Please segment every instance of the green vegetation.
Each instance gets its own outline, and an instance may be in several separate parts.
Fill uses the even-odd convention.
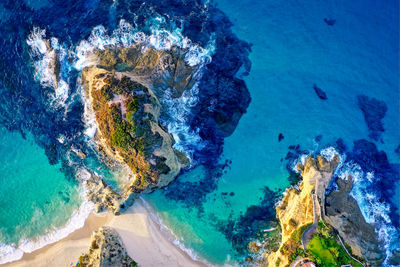
[[[137,183],[130,189],[135,190],[141,190],[156,182],[160,173],[168,173],[170,170],[163,160],[157,160],[155,166],[152,166],[146,157],[150,155],[155,147],[160,147],[163,139],[158,133],[153,133],[151,123],[157,121],[151,113],[144,111],[144,104],[157,105],[156,101],[146,88],[127,77],[122,77],[121,81],[114,77],[113,73],[106,73],[96,76],[105,85],[99,90],[91,90],[92,104],[101,135],[105,140],[104,144],[108,146],[111,153],[114,153],[122,158],[122,159],[136,175],[137,179]],[[109,103],[115,94],[122,95],[120,98],[123,102],[115,103]],[[125,115],[121,112],[125,110]]]
[[[138,101],[132,98],[128,103],[127,106],[127,111],[135,113],[137,112],[139,108],[139,104]]]
[[[124,151],[127,151],[134,148],[136,149],[134,136],[132,136],[134,132],[134,128],[133,125],[129,124],[124,120],[121,117],[120,109],[115,106],[114,106],[110,109],[110,113],[113,121],[114,131],[112,132],[111,139],[112,145],[116,147],[120,148]]]
[[[134,261],[131,262],[131,267],[136,267],[137,265],[138,264]]]
[[[291,237],[291,239],[295,244],[300,245],[301,245],[301,242],[302,236],[304,232],[308,227],[312,225],[312,223],[308,223],[308,224],[303,225],[295,230],[292,234]]]
[[[99,247],[97,244],[96,240],[93,240],[91,246],[92,249],[98,249]]]
[[[298,228],[292,233],[291,237],[280,249],[281,253],[288,256],[289,262],[295,261],[297,257],[308,258],[318,266],[325,267],[330,267],[339,266],[347,264],[351,264],[352,266],[361,267],[362,265],[355,261],[347,254],[345,250],[337,241],[335,232],[330,226],[326,226],[321,220],[318,225],[318,233],[314,235],[310,242],[305,250],[301,248],[301,240],[304,232],[312,223],[304,225]]]
[[[111,100],[113,97],[113,91],[111,87],[107,85],[106,85],[102,87],[101,90],[102,95],[106,98],[107,101]]]
[[[309,258],[319,266],[327,267],[334,266],[339,266],[347,264],[358,267],[362,267],[362,265],[355,261],[348,255],[343,247],[337,242],[335,234],[332,228],[327,226],[320,222],[318,226],[319,233],[314,235],[309,244],[307,248],[307,253]]]

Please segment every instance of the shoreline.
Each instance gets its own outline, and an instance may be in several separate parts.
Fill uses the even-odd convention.
[[[105,216],[100,215],[90,214],[82,228],[78,229],[62,239],[30,253],[25,253],[21,259],[0,265],[2,267],[26,267],[30,266],[43,267],[51,266],[70,267],[75,265],[82,254],[88,252],[91,242],[91,236],[94,231],[103,226],[109,226],[115,229],[119,234],[123,242],[129,256],[137,262],[139,266],[153,266],[159,264],[169,266],[209,266],[202,261],[195,260],[186,252],[171,241],[167,234],[160,227],[159,222],[155,221],[143,200],[137,199],[134,204],[121,215],[116,216],[109,213]]]

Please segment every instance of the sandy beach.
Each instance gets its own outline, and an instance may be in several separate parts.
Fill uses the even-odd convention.
[[[31,253],[26,253],[21,260],[5,264],[0,266],[9,267],[48,267],[52,266],[67,267],[74,266],[77,262],[80,255],[88,251],[90,244],[92,232],[102,226],[110,226],[117,230],[120,235],[130,257],[134,259],[139,265],[144,267],[151,266],[180,266],[184,267],[197,266],[207,266],[203,263],[192,259],[182,250],[173,244],[169,239],[167,234],[160,230],[159,226],[152,218],[149,212],[140,199],[135,204],[122,214],[118,216],[111,215],[103,216],[99,216],[91,214],[86,221],[84,227],[75,231],[65,238],[55,243],[44,247]]]

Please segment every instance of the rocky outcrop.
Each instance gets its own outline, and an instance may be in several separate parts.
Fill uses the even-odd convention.
[[[326,100],[328,99],[326,93],[320,88],[315,84],[314,83],[313,88],[318,97],[322,100]]]
[[[136,262],[129,257],[117,232],[113,229],[109,227],[102,227],[93,233],[92,236],[91,246],[88,253],[81,256],[77,265],[77,267],[129,267],[136,266]]]
[[[110,71],[122,72],[129,77],[149,88],[156,90],[156,93],[164,93],[168,88],[172,89],[173,97],[180,97],[185,90],[191,89],[195,80],[196,68],[189,65],[185,62],[184,57],[186,50],[174,47],[168,50],[157,50],[145,44],[140,43],[132,47],[126,48],[110,48],[103,50],[95,50],[91,58],[96,62],[97,67]]]
[[[91,174],[89,178],[84,183],[87,193],[88,199],[95,204],[95,212],[99,213],[107,210],[111,211],[115,214],[119,214],[122,202],[123,202],[123,198],[118,194],[109,186],[98,177],[98,176]]]
[[[350,194],[353,184],[352,178],[348,177],[347,181],[340,179],[337,180],[338,190],[332,191],[326,198],[326,215],[324,218],[325,221],[335,228],[343,239],[352,249],[353,254],[366,259],[370,264],[379,265],[383,259],[383,254],[379,247],[379,243],[373,226],[366,222],[356,201]]]

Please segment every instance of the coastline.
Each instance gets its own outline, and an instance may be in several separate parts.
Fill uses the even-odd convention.
[[[193,259],[183,250],[173,243],[165,232],[161,230],[160,225],[152,217],[152,215],[143,202],[139,198],[131,207],[122,214],[118,216],[108,214],[104,216],[92,214],[87,218],[83,227],[73,232],[65,238],[37,250],[31,253],[25,253],[21,259],[16,261],[6,263],[0,266],[5,267],[22,267],[35,266],[39,267],[52,266],[68,267],[73,266],[77,263],[79,256],[88,251],[90,246],[92,232],[103,226],[109,226],[115,229],[120,235],[129,256],[135,260],[139,266],[151,266],[159,264],[170,266],[208,266],[204,263]]]

